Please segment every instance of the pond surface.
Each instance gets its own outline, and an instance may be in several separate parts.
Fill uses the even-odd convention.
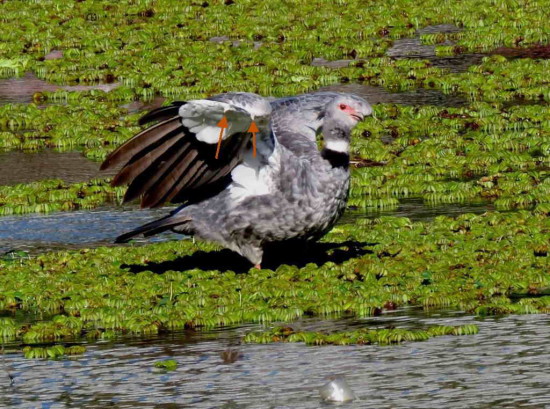
[[[15,250],[22,250],[31,252],[40,252],[48,250],[72,248],[93,247],[112,244],[116,237],[141,225],[158,218],[165,216],[173,208],[147,209],[126,208],[86,211],[62,212],[47,214],[37,214],[0,217],[0,254]],[[183,236],[169,233],[142,241],[152,241],[165,240]]]
[[[36,214],[0,217],[0,255],[11,251],[20,250],[27,251],[31,253],[42,252],[47,250],[96,247],[106,245],[111,245],[116,237],[141,225],[166,215],[173,207],[154,209],[139,209],[129,206],[103,209],[89,211],[60,212],[48,214]],[[390,216],[407,217],[414,221],[430,220],[439,215],[455,216],[465,213],[483,213],[489,210],[494,210],[493,206],[487,203],[473,204],[446,204],[430,206],[425,204],[420,200],[411,199],[403,201],[395,210],[347,211],[340,223],[350,223],[359,218],[371,218],[383,215]],[[137,242],[147,242],[180,239],[184,236],[173,233],[165,233],[146,239],[138,239]]]
[[[6,354],[0,373],[0,406],[7,408],[168,408],[329,408],[333,407],[358,408],[542,408],[550,406],[550,343],[550,317],[543,315],[511,316],[503,318],[476,319],[458,314],[402,315],[394,313],[356,321],[354,325],[381,327],[389,326],[417,328],[428,325],[458,325],[476,323],[479,327],[479,334],[459,337],[447,336],[395,346],[332,346],[314,347],[301,344],[238,345],[240,337],[252,327],[204,333],[181,332],[167,336],[92,344],[82,357],[57,361],[23,359],[19,354]],[[329,376],[343,376],[357,397],[356,401],[339,405],[321,402],[318,390]],[[323,321],[316,324],[306,322],[294,324],[294,328],[349,328],[349,321]],[[179,368],[169,373],[153,373],[153,363],[163,359],[175,359]],[[227,350],[230,345],[237,361],[229,363]],[[7,372],[15,379],[11,387]]]
[[[33,95],[38,92],[52,92],[61,89],[69,91],[86,91],[94,89],[102,90],[108,92],[120,86],[120,83],[101,84],[91,85],[56,85],[40,79],[36,77],[33,73],[27,73],[19,78],[0,79],[0,105],[11,103],[29,103],[33,101]]]
[[[451,24],[443,24],[426,27],[417,31],[417,36],[413,38],[404,38],[395,40],[392,47],[387,51],[386,55],[396,59],[422,59],[429,60],[432,66],[440,68],[447,69],[452,72],[465,72],[470,66],[480,64],[482,60],[487,54],[476,53],[464,54],[460,54],[442,57],[436,55],[435,50],[436,45],[427,45],[422,43],[420,39],[420,35],[442,33],[453,33],[461,31],[461,29]],[[437,45],[453,45],[453,42],[447,41]]]
[[[67,183],[73,183],[84,182],[96,178],[102,178],[110,176],[115,172],[99,172],[100,163],[89,160],[77,152],[66,152],[62,153],[51,150],[44,150],[44,151],[33,153],[26,153],[19,151],[13,151],[4,153],[0,153],[0,185],[12,185],[22,183],[27,183],[49,179],[60,179]]]
[[[320,88],[319,91],[328,91],[352,93],[367,99],[371,104],[386,103],[390,103],[413,106],[426,105],[430,105],[446,107],[461,107],[467,105],[468,101],[464,97],[452,94],[448,95],[440,91],[421,88],[411,91],[395,92],[391,92],[382,87],[377,87],[368,85],[348,83],[350,84],[338,84]]]

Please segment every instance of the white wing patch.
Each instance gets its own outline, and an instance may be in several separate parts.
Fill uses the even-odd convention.
[[[269,114],[270,106],[262,111],[252,107],[247,107],[247,110],[239,108],[227,103],[208,100],[193,100],[180,107],[179,114],[183,125],[196,135],[196,140],[210,144],[215,144],[219,141],[220,129],[217,124],[225,116],[229,125],[223,134],[223,139],[226,139],[237,133],[246,133],[252,121],[256,118],[256,125],[263,131],[257,132],[257,155],[254,157],[252,148],[248,149],[244,154],[242,162],[231,171],[232,182],[228,187],[232,205],[236,204],[248,197],[268,194],[274,191],[276,184],[276,177],[280,169],[280,146],[270,138],[269,123],[265,117]]]
[[[243,163],[235,167],[231,172],[232,182],[228,187],[232,204],[236,204],[249,197],[263,195],[273,193],[276,187],[276,177],[280,169],[280,146],[276,142],[274,147],[270,146],[263,141],[258,141],[258,148],[259,154],[255,158],[251,151],[247,151],[244,157]],[[261,152],[267,150],[271,151],[268,157],[261,154]]]
[[[226,103],[207,100],[193,100],[180,107],[179,114],[181,116],[183,125],[196,135],[197,140],[210,144],[214,144],[218,142],[221,128],[217,126],[218,122],[226,115],[228,126],[223,135],[223,139],[226,139],[234,134],[247,131],[253,119],[249,113]]]

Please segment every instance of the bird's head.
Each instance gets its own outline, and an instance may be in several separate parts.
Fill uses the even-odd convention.
[[[333,99],[326,108],[326,115],[337,122],[345,129],[350,130],[354,128],[358,122],[362,121],[368,115],[372,114],[372,108],[368,102],[362,98],[351,94],[341,94]]]
[[[362,98],[351,94],[340,94],[333,99],[325,108],[325,115],[323,119],[322,132],[325,143],[325,148],[333,151],[346,153],[349,152],[350,135],[353,128],[368,115],[372,114],[372,108],[368,102]]]

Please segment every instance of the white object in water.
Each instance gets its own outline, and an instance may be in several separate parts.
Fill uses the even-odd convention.
[[[320,394],[322,399],[326,401],[337,402],[348,402],[354,400],[355,396],[353,392],[346,382],[341,376],[333,378],[319,389]]]

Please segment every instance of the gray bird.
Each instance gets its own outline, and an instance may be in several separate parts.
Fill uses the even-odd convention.
[[[321,92],[269,101],[259,95],[248,93],[227,93],[200,100],[180,102],[154,110],[140,119],[140,124],[159,121],[113,151],[102,165],[102,169],[123,165],[111,183],[115,186],[129,184],[125,201],[141,198],[141,207],[155,207],[167,202],[184,204],[165,217],[142,226],[117,238],[117,242],[125,242],[138,235],[150,236],[168,230],[219,243],[246,258],[259,269],[266,244],[297,239],[311,241],[317,240],[332,228],[345,209],[349,187],[349,148],[351,131],[359,121],[373,112],[368,102],[352,94]],[[223,131],[218,160],[215,155],[220,136],[219,121],[225,116],[229,126]],[[253,121],[258,127],[255,144],[249,129]],[[316,137],[321,133],[325,144],[320,152],[317,146]]]

